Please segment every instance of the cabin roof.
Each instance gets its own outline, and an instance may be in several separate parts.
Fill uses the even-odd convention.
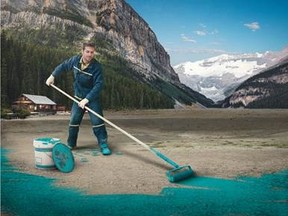
[[[22,95],[26,97],[34,103],[37,104],[53,105],[56,105],[56,103],[51,100],[47,97],[46,96],[36,95],[24,94]]]

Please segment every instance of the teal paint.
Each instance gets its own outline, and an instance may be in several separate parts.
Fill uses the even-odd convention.
[[[173,215],[177,216],[206,215],[220,216],[224,215],[263,216],[284,216],[288,215],[288,170],[272,174],[267,174],[258,178],[250,177],[241,177],[231,180],[206,177],[197,177],[181,182],[184,188],[164,188],[162,192],[158,195],[126,195],[122,194],[118,195],[86,195],[78,190],[66,188],[60,188],[53,185],[56,179],[21,173],[11,165],[7,159],[6,155],[8,151],[5,149],[1,149],[2,176],[1,180],[2,200],[2,211],[18,216],[36,216],[43,215],[47,216],[68,215],[104,216],[115,215],[123,215],[127,216],[131,215],[152,216],[168,216]]]
[[[93,151],[92,152],[92,156],[99,156],[100,155],[100,151],[95,150]]]
[[[56,138],[45,137],[42,137],[34,139],[34,142],[40,142],[42,146],[43,145],[46,145],[55,144],[60,142],[60,139]]]
[[[86,158],[82,158],[81,157],[80,162],[84,163],[88,162],[88,159]]]
[[[52,147],[51,149],[49,148],[43,149],[45,148],[34,148],[35,151],[42,152],[52,152]]]

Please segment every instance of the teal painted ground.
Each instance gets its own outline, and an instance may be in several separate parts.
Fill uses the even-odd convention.
[[[2,211],[11,215],[24,216],[30,216],[49,215],[53,216],[62,215],[95,215],[99,216],[120,215],[126,216],[131,215],[163,216],[216,215],[227,215],[231,216],[238,215],[245,216],[249,215],[274,216],[288,215],[288,170],[273,174],[264,175],[260,178],[249,177],[245,177],[229,180],[207,177],[196,177],[180,183],[188,187],[180,188],[166,188],[158,195],[86,195],[74,189],[60,188],[53,186],[55,179],[22,173],[10,165],[6,155],[10,153],[5,149],[1,149],[1,162],[2,166],[1,175],[1,202]]]

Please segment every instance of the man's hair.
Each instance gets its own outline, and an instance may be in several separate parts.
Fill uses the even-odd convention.
[[[92,48],[96,49],[96,47],[95,43],[91,42],[84,42],[83,45],[82,49],[84,50],[86,47],[94,47]]]

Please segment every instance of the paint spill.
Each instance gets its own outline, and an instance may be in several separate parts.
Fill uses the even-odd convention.
[[[100,152],[100,151],[99,151],[96,150],[92,151],[92,156],[99,156]]]
[[[242,215],[246,216],[251,215],[255,215],[284,216],[288,215],[288,170],[272,174],[268,174],[258,178],[250,177],[243,177],[232,180],[228,180],[208,177],[197,177],[181,182],[184,188],[164,188],[160,195],[129,195],[124,194],[110,195],[87,195],[75,189],[60,188],[54,186],[55,179],[38,176],[29,174],[21,173],[10,164],[6,156],[8,150],[1,148],[1,162],[2,166],[1,175],[1,200],[2,213],[9,213],[9,215],[30,216],[37,216],[45,214],[45,216],[66,215],[100,215],[123,215],[127,216],[136,214],[141,216],[150,215],[164,216],[173,215],[177,216],[198,215]]]
[[[80,158],[80,162],[84,163],[88,162],[88,159],[86,158]]]

